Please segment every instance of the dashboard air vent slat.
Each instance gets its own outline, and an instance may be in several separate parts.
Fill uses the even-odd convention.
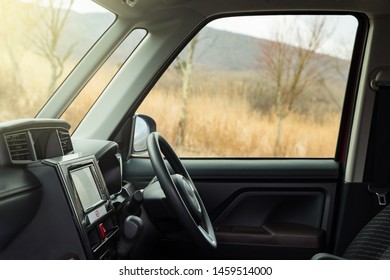
[[[64,155],[71,153],[73,150],[73,148],[69,132],[64,130],[58,130],[58,134],[60,139],[62,150]]]
[[[9,135],[6,135],[5,137],[10,154],[12,160],[15,161],[29,161],[33,160],[29,146],[28,141],[28,137],[26,132],[20,132],[22,133],[17,133]]]

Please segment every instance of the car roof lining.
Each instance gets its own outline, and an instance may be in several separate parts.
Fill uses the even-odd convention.
[[[126,0],[94,0],[95,2],[116,14],[122,18],[139,18],[153,11],[174,8],[178,8],[191,9],[206,17],[210,17],[225,13],[240,12],[260,12],[285,11],[283,12],[306,11],[349,12],[358,12],[367,14],[370,18],[388,14],[389,4],[387,1],[375,0],[370,1],[360,0],[333,0],[329,1],[297,0],[292,1],[278,0],[269,1],[269,0],[256,1],[250,0],[242,0],[238,1],[234,0]],[[137,3],[132,8],[125,2],[133,2]]]

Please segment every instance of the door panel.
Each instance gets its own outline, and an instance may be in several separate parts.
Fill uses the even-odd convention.
[[[215,228],[218,242],[218,250],[207,257],[223,259],[228,258],[240,259],[244,258],[269,259],[301,259],[310,258],[314,253],[325,250],[330,246],[330,239],[335,201],[336,189],[339,173],[339,165],[333,160],[290,160],[198,159],[194,160],[182,160],[195,183],[212,220]],[[124,175],[126,180],[130,181],[140,188],[144,187],[154,175],[153,171],[148,159],[142,158],[133,158],[124,166],[125,170]],[[180,245],[176,248],[180,250]]]
[[[254,191],[246,191],[236,196],[234,199],[215,220],[216,226],[253,227],[258,227],[265,224],[292,223],[301,224],[305,224],[313,227],[320,228],[323,212],[324,196],[321,192],[299,191],[296,192],[278,191],[279,186],[275,186],[275,191],[261,191],[261,189]]]

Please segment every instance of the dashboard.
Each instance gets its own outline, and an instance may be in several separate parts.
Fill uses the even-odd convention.
[[[117,206],[127,201],[131,194],[130,185],[122,181],[121,157],[116,143],[111,141],[71,139],[69,131],[70,125],[63,120],[49,119],[28,119],[0,124],[0,259],[116,259],[116,243],[120,237]]]

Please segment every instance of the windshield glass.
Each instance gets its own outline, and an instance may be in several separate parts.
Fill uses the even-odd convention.
[[[86,0],[3,0],[0,6],[0,57],[0,94],[1,98],[0,109],[0,121],[6,121],[18,118],[34,117],[45,103],[74,67],[114,20],[115,16],[92,1]]]

